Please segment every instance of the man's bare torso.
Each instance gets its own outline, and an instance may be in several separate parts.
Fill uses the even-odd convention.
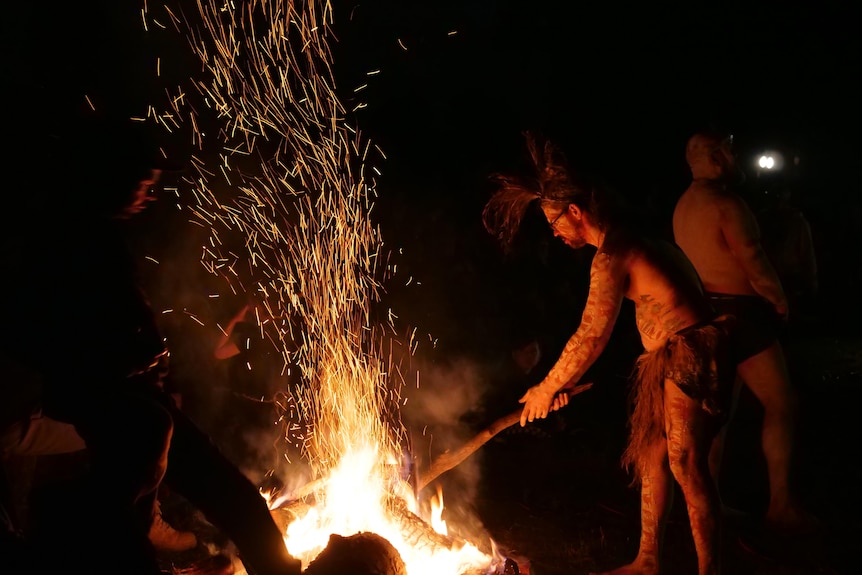
[[[755,237],[760,237],[752,215],[739,211],[739,202],[717,185],[706,182],[694,181],[679,199],[673,215],[673,229],[675,241],[691,261],[700,276],[706,291],[730,294],[756,295],[747,275],[729,246],[722,227],[732,219],[738,228]]]
[[[625,262],[627,279],[624,296],[634,302],[637,327],[645,349],[652,350],[663,344],[669,336],[684,328],[709,318],[711,312],[703,296],[696,272],[684,255],[675,247],[664,242],[648,240],[640,240],[618,252]]]
[[[686,258],[676,247],[666,243],[611,234],[593,257],[590,273],[590,289],[579,327],[566,344],[558,361],[546,378],[558,390],[567,383],[579,380],[598,357],[609,340],[624,297],[630,299],[635,303],[636,323],[644,348],[651,351],[663,345],[671,335],[686,327],[708,319],[712,316],[712,310],[703,294],[695,272]]]

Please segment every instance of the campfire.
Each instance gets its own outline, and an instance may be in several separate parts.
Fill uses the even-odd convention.
[[[275,321],[259,323],[290,367],[301,370],[303,385],[290,391],[294,412],[283,417],[303,423],[287,425],[291,441],[301,446],[312,472],[311,482],[269,503],[283,529],[286,547],[312,574],[366,552],[395,575],[517,574],[517,564],[503,557],[487,534],[454,537],[443,519],[443,496],[437,492],[429,509],[421,510],[419,494],[434,478],[462,461],[488,438],[484,438],[419,475],[400,464],[407,449],[398,415],[400,391],[391,351],[395,314],[390,312],[390,325],[381,328],[371,323],[371,306],[385,282],[397,276],[371,215],[382,153],[344,120],[349,114],[337,93],[330,47],[333,8],[327,0],[290,0],[231,2],[201,0],[194,15],[166,4],[157,15],[145,8],[143,16],[147,29],[160,34],[185,31],[186,42],[201,62],[200,77],[191,78],[190,88],[166,89],[169,103],[163,111],[153,105],[148,114],[173,131],[189,128],[201,151],[186,182],[191,189],[190,201],[178,200],[196,226],[212,230],[200,260],[207,270],[225,281],[232,293],[257,293],[269,318],[291,318],[291,325]],[[416,349],[411,340],[403,348]]]
[[[375,446],[367,446],[367,451],[342,457],[338,467],[330,477],[309,483],[273,501],[273,511],[286,533],[286,541],[291,553],[312,564],[324,552],[329,561],[343,553],[355,554],[358,548],[367,547],[367,552],[384,564],[394,555],[399,558],[387,573],[398,573],[398,565],[404,563],[405,575],[440,573],[467,574],[491,573],[519,575],[518,564],[497,552],[493,541],[489,539],[483,549],[467,540],[449,535],[446,523],[442,520],[443,494],[440,488],[431,500],[430,517],[423,519],[419,514],[415,494],[428,486],[440,476],[465,460],[495,435],[519,421],[521,410],[517,409],[494,422],[457,449],[448,451],[437,457],[426,469],[412,477],[405,477],[397,464],[383,467],[390,472],[384,476],[379,476],[378,455]],[[328,534],[347,532],[365,534],[348,545],[339,537]],[[593,384],[582,384],[567,391],[571,397],[591,388]]]
[[[443,502],[439,493],[432,500],[430,517],[422,518],[411,484],[397,472],[397,466],[378,466],[379,453],[375,446],[367,446],[365,450],[342,457],[338,466],[325,482],[316,482],[316,489],[304,488],[309,494],[299,499],[273,500],[273,512],[285,530],[285,542],[291,554],[303,560],[303,565],[311,565],[324,549],[331,544],[332,535],[350,536],[360,533],[372,533],[390,543],[405,565],[405,575],[441,574],[506,573],[507,560],[496,551],[492,540],[486,540],[483,546],[450,535],[442,518]],[[387,547],[377,547],[377,551],[385,551]]]
[[[410,486],[399,477],[374,477],[374,454],[369,452],[355,457],[345,457],[339,468],[319,490],[302,499],[284,501],[272,510],[284,530],[286,544],[291,553],[310,567],[320,562],[364,560],[370,555],[377,563],[393,565],[380,573],[399,574],[398,565],[403,565],[403,575],[444,574],[518,574],[518,566],[498,553],[491,539],[487,539],[482,547],[459,537],[449,535],[445,522],[441,519],[443,507],[440,494],[433,498],[431,516],[426,519],[420,517]],[[354,538],[351,545],[344,544],[345,534]],[[398,561],[389,561],[394,555]]]

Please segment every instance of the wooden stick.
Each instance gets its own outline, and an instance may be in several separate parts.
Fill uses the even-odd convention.
[[[440,455],[434,460],[426,471],[418,476],[416,490],[420,491],[439,476],[458,465],[471,455],[498,433],[520,421],[523,408],[518,409],[494,422],[471,439],[454,451],[447,451]],[[589,383],[574,386],[568,390],[569,398],[591,388],[593,384]]]
[[[292,502],[303,498],[311,494],[324,486],[328,481],[328,477],[315,479],[297,488],[290,492],[279,497],[282,503],[276,506],[276,508],[281,507],[286,502]]]

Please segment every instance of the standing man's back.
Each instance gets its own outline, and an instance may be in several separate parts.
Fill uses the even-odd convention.
[[[738,375],[762,405],[764,411],[761,438],[769,479],[769,504],[765,519],[768,526],[781,530],[797,530],[811,527],[812,519],[801,508],[791,484],[791,459],[798,401],[791,383],[779,338],[778,325],[788,319],[788,303],[780,281],[761,244],[759,228],[755,216],[745,201],[733,190],[744,178],[732,150],[732,137],[718,133],[700,132],[689,138],[686,149],[686,159],[692,172],[692,182],[678,201],[673,216],[674,240],[692,262],[716,311],[736,316],[738,328],[734,343]],[[717,461],[713,461],[713,472],[717,471]],[[720,454],[720,444],[714,455]]]
[[[690,140],[686,152],[694,177],[690,185],[678,201],[673,216],[674,240],[690,259],[697,270],[707,292],[737,295],[759,295],[771,303],[780,316],[787,315],[787,303],[779,280],[760,243],[760,233],[755,217],[744,200],[732,190],[732,186],[741,176],[729,147],[731,142],[712,136],[698,134]]]

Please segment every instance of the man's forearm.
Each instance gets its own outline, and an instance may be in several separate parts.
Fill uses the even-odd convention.
[[[608,341],[619,313],[623,296],[622,281],[623,275],[620,271],[619,258],[615,258],[604,252],[598,252],[593,259],[590,272],[590,289],[578,329],[565,345],[560,357],[541,385],[554,392],[558,391],[570,382],[579,380],[600,355]]]
[[[760,295],[769,301],[777,309],[786,312],[787,308],[787,298],[778,276],[774,268],[768,259],[762,248],[758,248],[751,256],[750,260],[750,264],[746,266],[749,277],[749,282],[753,289]]]
[[[600,337],[585,335],[579,329],[569,340],[565,346],[559,359],[550,371],[541,384],[555,393],[572,381],[577,381],[585,374],[587,369],[600,355],[604,345]]]

